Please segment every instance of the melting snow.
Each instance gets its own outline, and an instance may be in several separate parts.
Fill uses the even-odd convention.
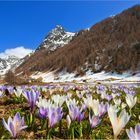
[[[106,82],[106,81],[114,83],[117,82],[140,82],[140,73],[136,74],[137,75],[132,76],[129,72],[121,74],[113,73],[105,73],[104,71],[99,73],[94,73],[90,71],[87,71],[85,75],[83,76],[78,76],[77,78],[75,73],[73,73],[61,72],[56,75],[55,72],[56,71],[51,71],[53,72],[39,73],[31,76],[32,78],[37,79],[41,77],[43,78],[42,82],[73,82],[71,81],[82,82],[84,80],[86,80],[88,82],[92,82],[99,81]]]

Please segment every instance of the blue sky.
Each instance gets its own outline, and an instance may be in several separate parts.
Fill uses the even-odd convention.
[[[6,49],[20,47],[18,46],[23,46],[26,48],[34,49],[38,47],[38,46],[45,37],[50,30],[56,26],[54,25],[62,25],[66,30],[74,32],[79,30],[82,29],[90,27],[94,24],[111,15],[114,15],[136,4],[140,3],[140,1],[139,0],[135,1],[127,1],[113,0],[111,1],[75,1],[41,1],[43,2],[35,1],[6,1],[4,2],[0,1],[0,52],[4,52]]]

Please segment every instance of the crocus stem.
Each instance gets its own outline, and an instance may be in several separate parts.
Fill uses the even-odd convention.
[[[74,139],[74,127],[72,127],[71,130],[72,135],[72,139]]]
[[[49,132],[47,131],[49,131],[48,124],[48,117],[46,120],[46,137],[47,137]]]
[[[70,137],[71,129],[71,123],[70,125],[67,129],[66,135],[67,133],[67,138],[72,138]]]
[[[132,115],[132,109],[129,109],[130,115]]]
[[[48,139],[52,138],[51,137],[51,127],[50,129],[48,128],[47,140]]]
[[[61,136],[61,132],[62,124],[62,120],[60,120],[59,125],[59,138]]]
[[[115,135],[114,134],[114,139],[117,140],[117,136]]]
[[[43,127],[43,119],[40,119],[41,129],[42,131]]]
[[[30,114],[30,124],[32,127],[33,118],[33,114],[31,112]]]
[[[83,136],[82,131],[82,123],[80,123],[79,132],[80,140]]]

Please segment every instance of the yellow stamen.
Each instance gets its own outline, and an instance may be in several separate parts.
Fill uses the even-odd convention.
[[[14,131],[16,131],[19,125],[19,122],[17,120],[14,127]]]

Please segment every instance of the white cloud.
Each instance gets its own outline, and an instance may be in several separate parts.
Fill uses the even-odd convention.
[[[4,57],[9,56],[13,55],[19,58],[22,58],[29,54],[33,52],[34,50],[26,48],[22,46],[18,47],[9,49],[6,49],[4,52],[0,53],[0,58],[6,58]]]

